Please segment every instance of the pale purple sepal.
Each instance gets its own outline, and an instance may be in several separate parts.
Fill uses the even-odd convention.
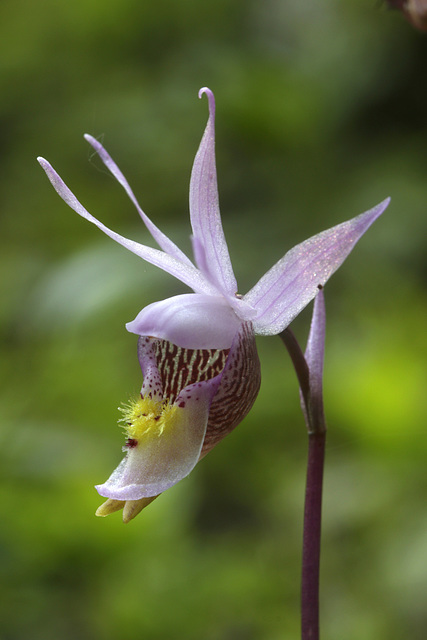
[[[280,333],[316,295],[319,285],[323,286],[344,261],[360,238],[377,218],[381,215],[391,200],[387,199],[374,208],[354,218],[320,233],[294,247],[265,274],[243,299],[258,310],[258,316],[253,322],[255,332],[264,335],[274,335]]]
[[[164,270],[186,284],[196,292],[209,294],[210,293],[219,294],[216,289],[203,275],[198,269],[191,264],[184,263],[176,258],[162,251],[141,244],[126,238],[111,230],[89,213],[77,199],[50,164],[43,158],[39,157],[38,160],[40,164],[45,171],[52,185],[59,195],[74,211],[87,220],[94,224],[107,235],[127,249],[146,261]]]
[[[199,97],[206,93],[209,104],[209,119],[193,165],[190,184],[190,216],[193,233],[199,247],[204,249],[203,259],[200,252],[196,252],[195,257],[197,266],[216,287],[225,295],[234,296],[237,292],[237,286],[222,226],[219,205],[215,159],[215,100],[212,91],[206,87],[199,90]]]
[[[193,266],[189,258],[185,255],[181,249],[174,244],[150,219],[141,208],[129,184],[121,171],[101,143],[88,133],[83,136],[89,144],[93,147],[106,167],[121,185],[134,205],[152,237],[165,252],[193,268]]]
[[[145,307],[134,320],[126,325],[127,330],[133,333],[144,336],[150,336],[167,340],[180,347],[195,349],[225,349],[230,348],[234,337],[242,322],[223,296],[217,296],[198,294],[184,294],[153,303]]]
[[[186,329],[181,321],[189,311],[189,302],[176,322],[171,315],[168,301],[142,311],[128,326],[128,330],[144,335],[143,331],[150,329],[151,335],[170,340],[172,335],[189,348],[198,348],[203,343],[208,348],[227,348],[235,328],[235,313],[242,322],[251,321],[256,334],[273,335],[281,332],[315,296],[318,290],[343,262],[359,239],[389,203],[389,199],[357,217],[320,233],[293,248],[267,272],[243,298],[236,294],[237,287],[220,219],[215,162],[214,133],[215,103],[213,93],[204,87],[198,95],[207,94],[209,105],[209,119],[193,167],[190,188],[190,213],[193,230],[193,250],[198,269],[189,260],[142,212],[125,178],[103,147],[90,136],[86,136],[108,168],[121,184],[135,205],[153,237],[165,251],[160,251],[127,239],[109,229],[90,214],[80,203],[46,160],[38,158],[57,192],[69,206],[117,242],[140,257],[166,271],[193,289],[196,293],[212,297],[212,316],[210,322],[202,311],[202,328],[198,333],[194,331],[194,322],[190,322]],[[231,326],[223,340],[218,340],[217,335],[228,323],[228,318],[232,318]],[[206,342],[200,336],[206,329]],[[171,324],[170,329],[165,319],[166,314]],[[226,304],[230,307],[228,313],[223,309]],[[207,344],[210,338],[214,338],[214,344]],[[220,295],[224,300],[218,305]],[[159,323],[155,331],[155,321]]]
[[[326,316],[325,309],[324,292],[320,290],[314,300],[314,304],[310,330],[305,353],[305,359],[307,363],[309,374],[309,398],[304,398],[301,392],[301,405],[309,432],[314,432],[320,429],[326,429],[323,407],[323,374],[325,343]]]

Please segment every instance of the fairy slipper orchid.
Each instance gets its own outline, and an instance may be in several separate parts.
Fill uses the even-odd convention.
[[[73,210],[97,226],[114,240],[146,261],[159,267],[187,285],[193,292],[147,305],[126,327],[139,336],[138,351],[143,377],[140,397],[124,410],[123,422],[126,430],[126,456],[107,481],[96,487],[99,493],[108,499],[98,510],[97,515],[106,515],[123,507],[125,522],[132,518],[158,495],[188,475],[200,459],[245,417],[256,398],[260,383],[260,368],[255,343],[255,334],[275,335],[281,332],[314,297],[343,262],[359,239],[388,205],[388,199],[355,218],[322,232],[294,247],[265,274],[245,296],[239,294],[222,226],[219,208],[215,159],[215,102],[213,93],[207,88],[201,88],[199,97],[206,93],[209,105],[209,119],[193,165],[190,184],[190,210],[194,263],[147,217],[140,207],[125,177],[101,144],[89,135],[84,136],[129,196],[148,230],[161,249],[155,249],[125,238],[106,227],[85,209],[46,160],[38,159],[56,191]]]

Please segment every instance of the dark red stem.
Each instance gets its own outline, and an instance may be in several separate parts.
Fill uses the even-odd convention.
[[[302,640],[319,640],[319,577],[320,563],[321,529],[322,491],[325,449],[326,431],[308,434],[308,455],[304,515],[302,565],[301,602],[301,634]]]
[[[304,355],[292,331],[288,328],[279,335],[288,350],[297,374],[305,408],[305,416],[308,435],[308,452],[303,530],[302,569],[301,594],[301,640],[319,640],[319,581],[320,563],[322,495],[326,432],[326,424],[324,416],[322,398],[312,397],[310,383],[310,372]]]

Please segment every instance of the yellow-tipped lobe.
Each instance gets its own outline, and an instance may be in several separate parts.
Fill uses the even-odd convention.
[[[125,524],[129,522],[133,519],[147,506],[158,496],[150,496],[152,497],[147,497],[136,500],[128,500],[125,504],[123,510],[123,521]]]
[[[130,500],[124,501],[111,499],[107,499],[103,504],[99,506],[95,513],[96,516],[105,517],[119,510],[123,509],[123,521],[125,524],[129,522],[133,519],[158,496],[152,496],[150,497],[145,497],[138,500]]]
[[[105,517],[123,508],[125,504],[125,501],[111,499],[107,499],[103,504],[99,506],[94,515],[101,517]]]

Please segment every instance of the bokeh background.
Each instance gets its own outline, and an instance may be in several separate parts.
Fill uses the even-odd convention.
[[[306,237],[364,211],[390,195],[393,203],[326,287],[328,323],[325,374],[325,403],[329,427],[325,484],[321,600],[322,637],[332,640],[422,640],[427,626],[426,245],[427,217],[427,36],[414,31],[399,14],[372,0],[324,0],[314,3],[297,0],[89,0],[59,1],[5,0],[0,7],[0,238],[1,404],[0,640],[171,640],[280,640],[299,636],[299,584],[306,440],[296,381],[287,353],[277,338],[258,339],[264,381],[250,417],[186,478],[125,527],[119,513],[102,520],[92,515],[101,500],[92,485],[104,481],[121,458],[122,434],[116,423],[119,405],[140,390],[141,376],[136,357],[136,339],[123,328],[144,305],[185,290],[179,282],[141,262],[69,210],[55,194],[34,158],[45,155],[92,213],[124,235],[148,243],[148,235],[122,190],[103,169],[82,138],[84,131],[100,137],[127,176],[148,215],[182,247],[189,249],[188,189],[191,166],[207,119],[207,101],[197,101],[197,90],[206,84],[215,91],[217,102],[217,159],[223,220],[241,292],[245,292],[285,251]],[[310,317],[308,308],[292,326],[304,343]]]

